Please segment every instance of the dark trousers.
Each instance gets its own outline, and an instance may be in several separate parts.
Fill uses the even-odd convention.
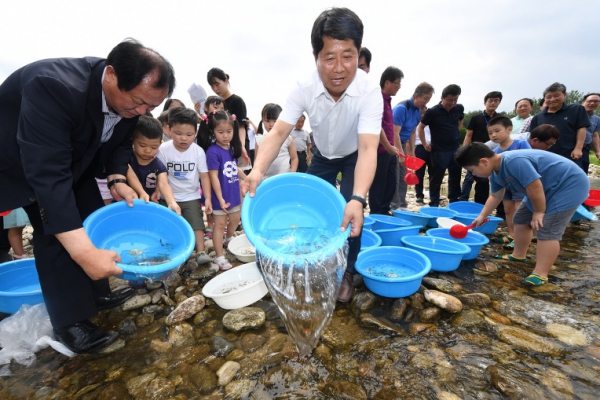
[[[3,229],[3,218],[4,217],[0,216],[0,263],[10,261],[13,259],[8,253],[10,250],[11,246],[8,239],[8,229]]]
[[[328,159],[322,156],[314,144],[311,149],[313,155],[307,173],[321,178],[335,186],[337,174],[342,172],[342,179],[340,191],[345,200],[348,202],[353,193],[354,183],[354,174],[358,153],[357,151],[345,157],[337,159]],[[354,265],[360,250],[362,230],[358,237],[348,238],[349,250],[346,271],[355,274]]]
[[[386,152],[377,155],[377,166],[373,182],[369,191],[369,206],[371,214],[388,214],[390,208],[390,204],[396,190],[397,176],[397,157]]]
[[[301,172],[305,173],[308,169],[308,165],[306,161],[307,155],[306,151],[299,151],[297,152],[298,156],[298,167],[297,172]]]
[[[416,197],[419,198],[424,198],[423,189],[424,191],[424,180],[426,168],[429,172],[431,177],[431,170],[432,166],[431,159],[431,153],[425,150],[424,145],[417,145],[415,148],[415,156],[425,161],[425,165],[419,169],[415,171],[415,173],[419,179],[419,183],[415,185]]]
[[[472,187],[473,183],[475,183],[475,191],[474,200],[476,203],[485,204],[489,196],[490,187],[488,178],[478,177],[474,176],[470,171],[468,171],[463,182],[460,195],[459,200],[465,201],[469,201],[470,194]]]
[[[458,200],[460,192],[461,167],[455,162],[454,157],[455,150],[445,151],[440,151],[432,150],[431,156],[432,160],[432,165],[430,177],[430,206],[439,206],[440,196],[440,188],[446,171],[448,171],[448,196],[449,202],[454,202]]]
[[[589,171],[590,157],[589,152],[590,154],[590,145],[588,144],[589,145],[584,145],[582,150],[581,165],[583,169],[586,174],[587,175]]]
[[[41,217],[38,202],[24,207],[33,228],[33,238],[35,261],[46,306],[53,327],[58,328],[67,326],[95,316],[97,312],[95,298],[108,295],[110,291],[108,279],[93,281],[84,271],[70,256],[55,235],[44,235],[44,223]],[[91,213],[104,205],[95,180],[91,175],[74,185],[73,189],[82,221]]]

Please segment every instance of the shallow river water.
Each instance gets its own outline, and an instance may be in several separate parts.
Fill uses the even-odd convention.
[[[332,399],[502,399],[506,398],[555,399],[598,399],[600,391],[600,307],[598,255],[600,247],[600,222],[570,225],[564,237],[559,258],[550,275],[550,283],[534,290],[522,287],[519,281],[531,271],[535,258],[535,243],[531,244],[529,265],[493,260],[490,256],[502,250],[501,245],[492,242],[483,249],[478,259],[461,265],[458,270],[448,273],[430,273],[428,277],[442,280],[425,282],[425,286],[449,293],[463,301],[463,311],[455,314],[440,309],[425,301],[421,293],[396,301],[372,295],[363,285],[358,286],[355,299],[351,304],[337,304],[331,322],[325,329],[311,356],[300,358],[269,295],[251,307],[263,309],[267,320],[257,329],[234,332],[224,327],[223,318],[227,312],[208,299],[206,307],[186,322],[172,326],[165,325],[165,318],[173,307],[159,303],[157,309],[124,311],[119,308],[103,312],[94,320],[103,327],[120,331],[119,348],[108,354],[83,355],[68,359],[49,348],[38,353],[36,364],[27,368],[14,363],[10,366],[13,376],[0,377],[0,398],[161,399]],[[174,302],[200,293],[208,278],[195,280],[183,273],[183,282],[169,290]],[[228,382],[219,382],[216,372],[228,361],[233,361],[241,367]]]

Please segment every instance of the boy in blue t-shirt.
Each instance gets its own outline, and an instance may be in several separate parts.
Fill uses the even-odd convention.
[[[134,189],[140,198],[148,202],[150,198],[157,189],[165,199],[167,206],[181,216],[181,210],[175,199],[167,178],[167,170],[165,166],[156,156],[161,143],[161,139],[163,134],[161,123],[157,120],[151,117],[143,115],[139,119],[133,135],[133,155],[130,160],[127,175],[128,184]]]
[[[581,168],[564,157],[546,151],[530,150],[513,151],[497,154],[482,143],[472,143],[461,148],[456,152],[455,159],[459,165],[477,176],[490,177],[491,189],[492,193],[480,214],[474,221],[479,226],[485,218],[502,200],[506,188],[514,192],[525,193],[525,198],[513,217],[515,227],[514,250],[512,254],[499,255],[495,258],[511,261],[527,262],[526,254],[534,230],[537,231],[538,242],[536,256],[536,264],[532,273],[521,282],[526,285],[538,286],[547,282],[548,274],[560,251],[560,242],[563,233],[579,205],[587,198],[589,189],[589,180]]]

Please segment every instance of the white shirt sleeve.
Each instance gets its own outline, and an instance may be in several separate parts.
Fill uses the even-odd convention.
[[[383,112],[383,98],[381,94],[381,90],[379,88],[375,88],[368,93],[363,99],[358,124],[358,134],[374,134],[379,135],[381,131]]]
[[[285,106],[280,114],[278,119],[282,120],[282,121],[292,125],[295,125],[300,117],[306,109],[304,99],[304,94],[299,84],[290,94],[286,101]]]
[[[206,155],[203,149],[199,146],[198,147],[198,171],[201,173],[207,173],[208,171],[207,164]]]

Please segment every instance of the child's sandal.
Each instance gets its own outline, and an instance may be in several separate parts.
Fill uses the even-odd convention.
[[[507,234],[506,234],[497,239],[497,242],[502,244],[507,245],[513,242],[514,240],[512,237]]]
[[[519,262],[526,263],[528,262],[527,258],[520,259],[515,257],[511,254],[496,254],[493,258],[502,260],[507,261]]]
[[[527,286],[540,286],[545,284],[548,282],[548,278],[540,275],[536,273],[532,273],[521,281],[521,283]]]

